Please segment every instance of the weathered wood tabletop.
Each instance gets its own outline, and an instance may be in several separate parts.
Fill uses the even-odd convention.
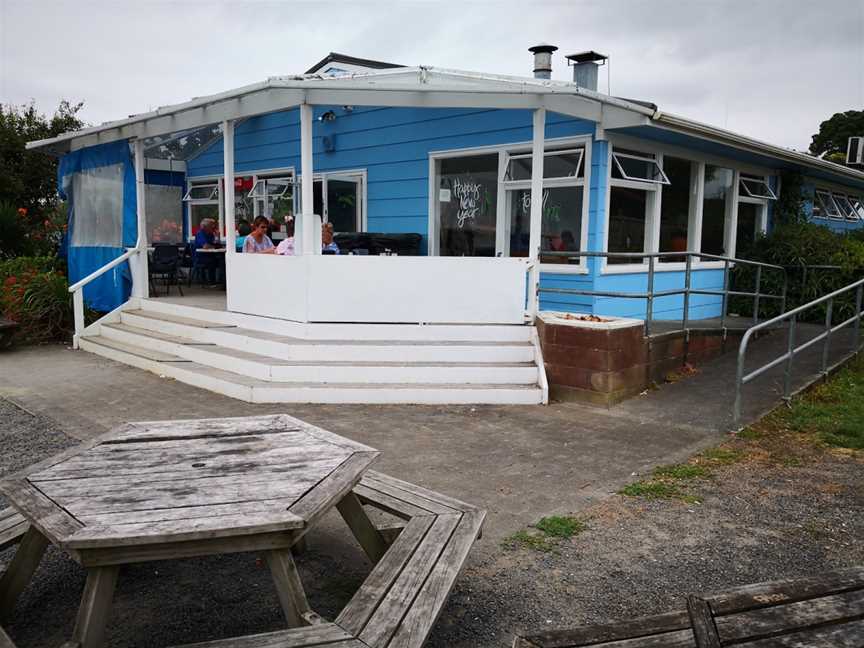
[[[307,623],[312,615],[289,550],[325,512],[344,499],[379,453],[375,450],[283,414],[244,418],[130,423],[0,482],[0,489],[31,524],[8,570],[0,580],[0,620],[10,614],[16,600],[32,576],[49,542],[64,550],[89,570],[73,641],[87,648],[103,645],[105,624],[120,564],[244,551],[264,551],[289,625]]]

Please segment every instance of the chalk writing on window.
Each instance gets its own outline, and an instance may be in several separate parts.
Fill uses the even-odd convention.
[[[469,178],[465,179],[456,177],[453,182],[453,188],[452,192],[457,202],[457,227],[462,230],[466,222],[470,220],[473,224],[481,208],[482,187],[480,183],[472,180]]]
[[[547,189],[543,191],[541,213],[545,222],[550,223],[559,223],[561,215],[561,204],[548,204],[550,191]],[[521,202],[522,214],[526,217],[530,217],[530,213],[531,195],[530,191],[524,191],[521,196]]]

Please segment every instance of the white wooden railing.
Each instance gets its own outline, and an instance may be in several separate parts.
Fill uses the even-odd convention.
[[[83,288],[92,281],[126,261],[140,252],[137,247],[128,249],[121,255],[72,285],[68,289],[73,296],[74,335],[73,338],[73,348],[77,349],[78,345],[79,339],[85,327],[83,292]]]

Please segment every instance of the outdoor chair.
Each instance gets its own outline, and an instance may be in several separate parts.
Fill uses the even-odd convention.
[[[154,243],[154,249],[152,259],[149,265],[149,275],[151,283],[151,288],[155,288],[154,283],[154,279],[161,279],[166,287],[166,295],[170,294],[170,285],[176,285],[181,296],[183,296],[181,284],[178,278],[180,259],[176,245],[165,243]]]

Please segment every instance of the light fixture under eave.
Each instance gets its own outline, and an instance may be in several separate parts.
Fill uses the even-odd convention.
[[[336,117],[336,113],[332,110],[328,110],[319,116],[318,120],[322,122],[330,122],[335,121]]]

